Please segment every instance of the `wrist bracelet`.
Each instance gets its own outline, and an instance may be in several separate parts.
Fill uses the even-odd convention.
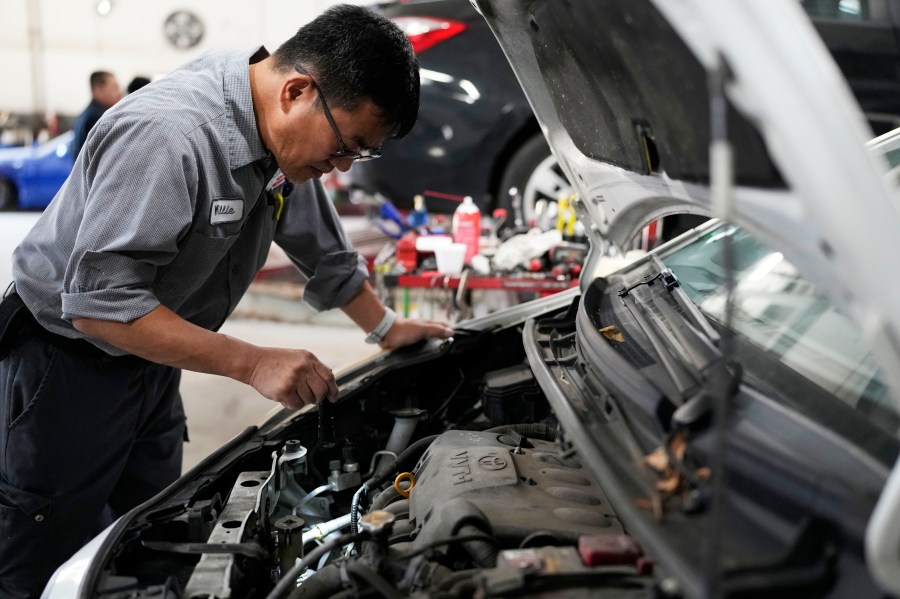
[[[391,327],[397,319],[397,315],[395,311],[386,307],[384,316],[377,326],[365,337],[365,342],[371,344],[376,344],[382,341]]]

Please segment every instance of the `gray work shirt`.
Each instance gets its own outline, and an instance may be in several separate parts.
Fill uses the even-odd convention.
[[[109,110],[92,130],[69,178],[13,255],[13,275],[17,291],[41,325],[52,332],[73,338],[84,337],[71,326],[71,320],[81,317],[130,323],[163,304],[191,323],[216,331],[234,308],[265,261],[272,240],[281,246],[307,279],[304,299],[319,310],[342,306],[354,296],[367,277],[366,264],[349,245],[332,204],[318,180],[294,186],[277,221],[277,189],[266,190],[278,167],[261,142],[253,110],[247,65],[268,55],[263,47],[244,51],[214,51],[203,55],[124,99]],[[100,341],[87,339],[115,356],[125,353]]]

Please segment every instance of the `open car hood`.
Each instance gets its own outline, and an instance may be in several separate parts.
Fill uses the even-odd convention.
[[[261,427],[251,427],[151,500],[121,517],[91,555],[78,555],[59,571],[50,597],[272,597],[364,594],[369,587],[384,596],[542,597],[554,594],[628,596],[876,596],[875,582],[900,597],[900,475],[888,472],[900,448],[893,425],[900,417],[884,405],[882,373],[900,389],[900,317],[895,260],[898,220],[884,165],[865,148],[868,131],[841,78],[795,3],[732,0],[723,6],[680,0],[676,8],[649,0],[501,1],[477,4],[509,54],[560,163],[578,192],[576,205],[593,239],[591,261],[613,244],[622,246],[648,220],[679,211],[722,216],[748,231],[710,221],[608,277],[583,276],[580,287],[466,322],[453,336],[379,354],[338,374],[339,403],[275,413]],[[740,271],[737,297],[759,300],[770,288],[774,299],[753,309],[781,311],[721,345],[715,341],[728,284],[716,283],[728,269]],[[770,352],[772,345],[794,345],[800,328],[770,326],[796,320],[807,329],[812,314],[816,330],[792,356]],[[771,281],[745,286],[778,250],[792,263]],[[744,269],[721,260],[719,239],[743,238]],[[711,152],[710,95],[729,125]],[[713,427],[712,404],[730,400],[733,422]],[[854,334],[859,326],[883,366],[878,370]],[[855,347],[845,358],[830,360],[837,339]],[[807,279],[829,294],[838,311],[811,290]],[[707,85],[728,64],[727,86]],[[866,398],[865,412],[844,399]],[[729,144],[734,150],[734,178],[728,167]],[[826,373],[807,378],[810,363]],[[653,468],[654,454],[672,468]],[[709,300],[701,312],[692,297]]]
[[[887,164],[864,146],[872,134],[847,84],[798,2],[667,0],[472,0],[495,32],[521,83],[555,155],[577,194],[576,208],[590,233],[594,248],[622,247],[649,221],[672,213],[687,212],[721,217],[738,224],[781,253],[859,325],[894,389],[900,388],[900,284],[896,256],[900,256],[900,221],[895,194],[886,181]],[[873,529],[895,517],[897,503],[890,490],[900,486],[896,470],[870,527],[869,551],[878,553],[875,544],[897,546],[897,534]],[[723,106],[724,119],[715,120],[709,107]],[[718,148],[711,153],[712,129],[717,130]],[[893,586],[900,589],[900,574],[894,568]]]

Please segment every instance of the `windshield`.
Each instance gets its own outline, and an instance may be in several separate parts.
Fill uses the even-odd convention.
[[[884,157],[892,169],[896,168],[900,163],[900,127],[873,139],[867,144],[873,153]]]
[[[740,338],[753,344],[814,385],[863,414],[871,423],[891,434],[895,433],[900,422],[882,375],[856,326],[833,306],[823,294],[803,279],[797,271],[780,253],[766,248],[739,227],[721,225],[696,240],[664,256],[665,265],[674,271],[687,295],[710,318],[720,323],[724,321],[726,300],[725,277],[721,244],[727,237],[733,242],[735,274],[734,305],[731,329]],[[791,389],[780,389],[787,394]]]

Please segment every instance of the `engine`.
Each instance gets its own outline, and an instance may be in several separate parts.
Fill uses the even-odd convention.
[[[352,513],[330,520],[323,487],[306,492],[295,484],[304,477],[306,449],[292,441],[273,457],[273,471],[242,472],[207,542],[226,544],[257,538],[259,545],[270,544],[273,578],[283,581],[269,596],[307,597],[354,596],[376,588],[382,596],[469,597],[477,592],[484,596],[527,596],[536,588],[587,592],[586,579],[609,574],[609,568],[628,568],[618,575],[640,579],[641,551],[623,529],[597,481],[577,460],[565,457],[555,439],[556,431],[544,425],[515,425],[483,431],[452,430],[413,444],[387,465],[374,467],[374,478],[355,491]],[[187,585],[185,597],[238,597],[253,590],[232,588],[224,572],[233,573],[240,559],[233,550],[204,554]],[[386,482],[366,502],[360,492],[378,478]],[[356,471],[332,473],[330,485],[338,485],[339,478],[360,480]],[[416,464],[408,471],[396,471],[406,463]],[[350,525],[351,534],[340,533]]]
[[[341,403],[294,415],[248,435],[183,488],[173,492],[131,525],[131,534],[119,546],[100,585],[101,597],[213,599],[311,597],[466,597],[593,596],[600,587],[610,596],[651,596],[653,592],[652,565],[617,516],[601,484],[567,440],[523,355],[519,332],[509,328],[491,335],[456,339],[453,346],[459,353],[441,353],[438,359],[371,371],[344,385]]]
[[[416,483],[410,494],[408,518],[416,536],[415,547],[468,530],[474,530],[494,535],[503,546],[518,546],[530,538],[573,544],[580,535],[623,534],[622,529],[604,497],[599,485],[577,461],[561,459],[554,443],[541,439],[530,439],[510,429],[510,433],[449,431],[434,441],[418,465]]]

